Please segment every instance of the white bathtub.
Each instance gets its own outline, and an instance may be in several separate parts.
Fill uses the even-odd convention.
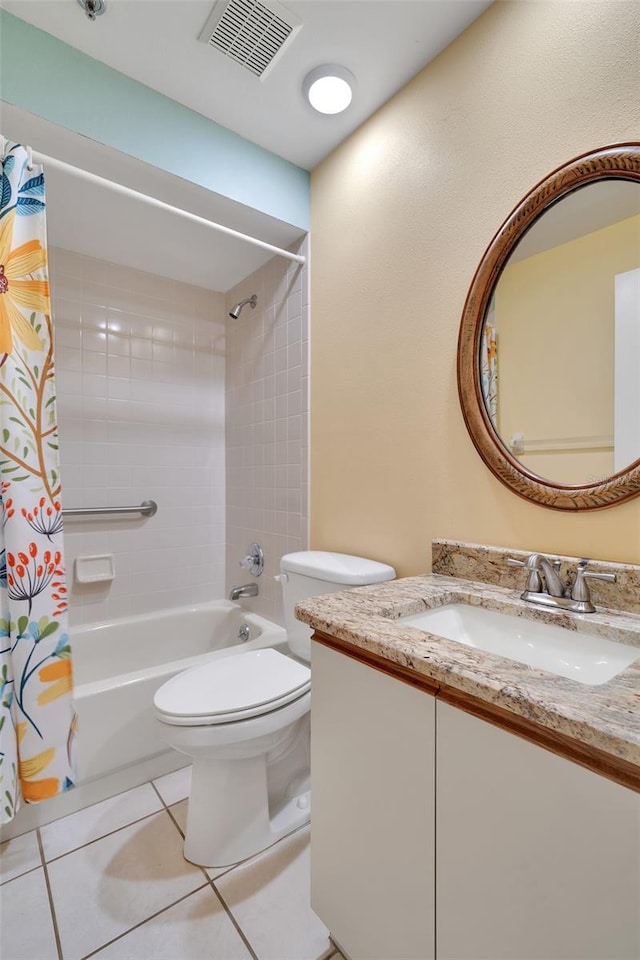
[[[210,659],[227,656],[238,650],[265,647],[287,648],[285,629],[257,615],[249,613],[236,603],[221,600],[209,603],[70,629],[74,670],[74,695],[78,717],[78,775],[75,787],[42,803],[23,805],[14,820],[0,828],[0,841],[4,841],[103,800],[185,765],[186,758],[169,748],[157,735],[152,706],[153,696],[159,686],[176,673]],[[240,641],[238,635],[241,624],[249,626],[249,641]]]
[[[148,760],[168,750],[156,731],[152,707],[153,695],[162,683],[180,671],[217,657],[228,656],[238,644],[244,649],[282,645],[287,640],[284,629],[257,615],[249,613],[237,604],[222,600],[200,605],[175,609],[72,629],[70,635],[74,668],[74,695],[78,717],[78,784],[108,775],[122,768]],[[238,636],[242,623],[249,626],[249,641],[241,641]]]

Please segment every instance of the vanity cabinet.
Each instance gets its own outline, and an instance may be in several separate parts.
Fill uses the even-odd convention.
[[[312,646],[312,691],[311,758],[312,781],[311,900],[313,908],[330,930],[332,936],[352,960],[431,960],[434,956],[434,892],[435,700],[423,692],[315,642]]]
[[[312,905],[350,960],[584,960],[638,960],[640,956],[640,795],[444,701],[411,683],[408,670],[401,679],[315,641],[312,656]]]
[[[624,787],[446,703],[437,700],[436,830],[436,919],[439,958],[483,960],[636,960],[640,957],[640,794]]]

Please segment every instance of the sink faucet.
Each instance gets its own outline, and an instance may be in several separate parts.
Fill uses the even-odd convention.
[[[229,599],[232,601],[236,601],[243,598],[249,598],[257,596],[259,589],[257,583],[250,583],[244,585],[232,587],[229,594]]]
[[[565,593],[565,588],[559,576],[558,569],[560,564],[558,560],[553,562],[540,553],[531,554],[525,563],[528,574],[527,584],[525,590],[537,593],[545,593],[555,598],[563,597]],[[543,581],[546,586],[546,592],[542,588]]]
[[[616,575],[587,571],[588,560],[580,559],[572,587],[563,585],[559,572],[560,560],[553,561],[539,553],[533,553],[524,561],[509,557],[506,562],[510,566],[523,566],[527,571],[527,579],[524,591],[521,595],[521,600],[580,613],[593,613],[596,609],[591,600],[587,579],[594,579],[610,582],[616,582]]]

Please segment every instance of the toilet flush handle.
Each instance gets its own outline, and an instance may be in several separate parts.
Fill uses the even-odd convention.
[[[273,579],[278,582],[282,582],[284,583],[288,582],[289,578],[287,573],[282,573],[274,576]]]

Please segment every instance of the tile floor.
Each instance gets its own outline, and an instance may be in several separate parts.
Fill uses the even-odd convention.
[[[330,960],[343,960],[328,937],[328,931],[309,906],[309,827],[301,828],[259,855],[228,868],[205,870],[186,862],[181,854],[191,768],[184,768],[4,843],[0,849],[1,960],[81,960],[90,956],[102,960]]]

